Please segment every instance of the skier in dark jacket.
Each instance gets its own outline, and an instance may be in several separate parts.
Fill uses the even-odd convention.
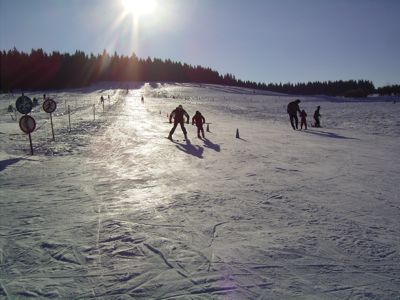
[[[298,129],[298,121],[297,112],[301,112],[299,107],[299,103],[302,102],[298,99],[294,101],[289,103],[287,107],[287,113],[289,114],[290,120],[291,125],[294,130]]]
[[[183,109],[182,105],[179,105],[177,108],[172,111],[169,118],[169,122],[172,123],[172,118],[174,118],[174,125],[169,134],[168,139],[172,140],[172,136],[178,124],[180,124],[182,130],[184,135],[185,139],[187,139],[187,132],[185,127],[184,126],[184,116],[188,117],[187,118],[187,123],[189,123],[189,116],[187,112]]]
[[[315,122],[314,126],[317,127],[321,127],[320,124],[320,118],[321,116],[319,110],[320,112],[320,107],[319,105],[314,113],[314,118]]]
[[[201,133],[203,138],[205,138],[203,126],[204,122],[205,124],[205,119],[203,115],[198,111],[196,111],[196,112],[192,119],[192,125],[196,124],[197,130],[198,139],[199,138],[201,138],[200,133]]]

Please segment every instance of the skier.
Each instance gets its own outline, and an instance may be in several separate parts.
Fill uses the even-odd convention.
[[[203,138],[205,138],[203,126],[204,122],[205,124],[205,119],[203,115],[198,111],[196,111],[196,112],[192,119],[192,125],[196,124],[197,130],[198,139],[199,138],[201,138],[200,133],[201,133]]]
[[[188,117],[187,118],[187,122],[189,125],[189,116],[187,112],[183,109],[182,105],[179,105],[177,108],[172,111],[169,118],[169,122],[172,123],[172,118],[174,118],[174,125],[170,132],[168,136],[168,139],[172,140],[172,136],[178,124],[180,124],[182,130],[186,141],[187,137],[187,132],[185,127],[184,126],[184,116]]]
[[[291,125],[294,130],[298,129],[298,121],[297,112],[301,112],[299,107],[299,103],[302,102],[298,99],[294,101],[289,103],[287,107],[287,113],[289,114],[290,120]]]
[[[300,112],[301,122],[300,126],[301,128],[300,127],[301,131],[303,128],[303,124],[304,126],[306,131],[307,129],[307,120],[306,122],[307,112],[306,114],[305,110],[303,110]]]
[[[317,128],[321,127],[320,124],[320,118],[321,116],[319,110],[320,112],[320,107],[319,105],[314,113],[314,118],[315,122],[314,127],[319,127]]]

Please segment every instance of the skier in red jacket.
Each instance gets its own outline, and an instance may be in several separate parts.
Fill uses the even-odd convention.
[[[201,133],[203,138],[205,138],[203,124],[205,123],[205,119],[203,115],[198,111],[196,111],[196,112],[192,119],[192,125],[196,124],[197,130],[198,139],[199,138],[201,138],[200,133]]]
[[[300,112],[301,122],[300,128],[303,129],[303,124],[305,128],[306,131],[307,129],[307,120],[306,122],[307,112],[306,114],[305,110],[303,110]]]
[[[189,123],[189,116],[187,112],[183,109],[182,105],[179,105],[177,108],[172,111],[169,118],[169,122],[172,123],[172,118],[174,118],[174,125],[169,134],[168,139],[172,140],[172,136],[178,124],[180,124],[182,130],[186,141],[187,137],[187,132],[185,127],[184,126],[184,116],[188,117],[187,118],[187,123]]]

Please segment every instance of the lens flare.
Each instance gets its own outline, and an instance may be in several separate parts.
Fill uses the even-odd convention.
[[[123,5],[126,11],[127,12],[137,16],[147,14],[154,12],[154,11],[156,7],[156,1],[154,0],[122,0]]]

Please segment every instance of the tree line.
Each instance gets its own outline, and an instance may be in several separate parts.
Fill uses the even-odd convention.
[[[305,95],[314,95],[321,94],[335,96],[364,97],[377,92],[383,95],[390,94],[400,94],[398,85],[376,89],[371,81],[363,80],[332,81],[300,83],[295,84],[289,83],[269,83],[269,84],[238,79],[233,75],[228,73],[223,75],[214,70],[200,66],[194,66],[179,62],[154,58],[141,59],[137,57],[134,53],[130,56],[119,55],[115,52],[112,56],[105,50],[100,54],[87,54],[78,50],[73,54],[54,51],[48,54],[41,49],[32,49],[30,53],[21,52],[15,49],[0,51],[0,58],[1,92],[8,92],[14,90],[38,90],[53,89],[76,88],[88,86],[97,82],[108,81],[155,81],[204,83],[236,86],[254,89],[266,90],[290,94]]]
[[[376,93],[377,93],[380,95],[396,95],[400,96],[400,85],[389,85],[387,86],[381,87],[376,89]]]

